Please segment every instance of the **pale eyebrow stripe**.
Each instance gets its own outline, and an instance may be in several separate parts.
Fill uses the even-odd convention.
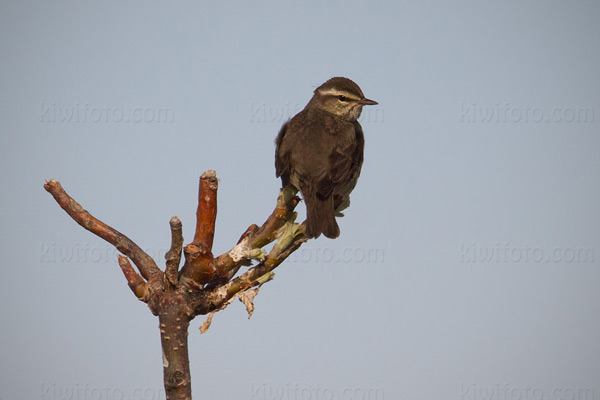
[[[327,90],[320,90],[319,92],[323,95],[329,95],[338,96],[342,95],[352,100],[357,100],[355,101],[361,100],[360,98],[355,95],[348,92],[334,89],[329,89]]]

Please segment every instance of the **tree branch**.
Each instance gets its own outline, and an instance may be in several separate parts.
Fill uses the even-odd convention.
[[[178,217],[170,219],[171,247],[165,256],[166,266],[164,274],[157,266],[154,260],[126,236],[92,216],[68,195],[57,181],[51,179],[44,186],[62,208],[81,226],[112,244],[126,256],[118,255],[119,265],[131,289],[138,299],[147,303],[153,314],[159,317],[164,373],[164,384],[167,400],[191,400],[191,381],[187,339],[189,323],[197,314],[210,314],[202,330],[208,329],[213,313],[223,309],[237,297],[244,303],[250,316],[254,309],[253,298],[258,294],[258,288],[273,277],[273,271],[294,251],[307,241],[304,224],[298,225],[295,221],[297,215],[294,210],[299,201],[294,187],[287,187],[281,190],[274,210],[261,227],[250,225],[233,248],[215,259],[212,253],[217,207],[216,203],[218,182],[214,171],[207,171],[201,176],[199,184],[196,229],[193,242],[184,247],[185,263],[179,272],[183,242],[182,224]],[[259,260],[258,264],[234,279],[235,275],[242,265],[251,265],[253,260]],[[261,248],[276,241],[268,255]],[[140,273],[136,272],[129,260],[133,261]]]
[[[147,303],[149,299],[150,295],[148,285],[140,275],[134,270],[129,261],[125,256],[118,255],[118,262],[128,282],[130,288],[136,296],[140,300]]]
[[[296,218],[296,214],[294,210],[300,200],[296,195],[297,191],[294,187],[288,186],[280,191],[275,209],[259,229],[256,225],[250,226],[241,237],[236,246],[226,253],[222,254],[215,259],[216,268],[218,277],[223,281],[228,281],[234,276],[242,265],[249,265],[250,259],[260,259],[264,258],[264,253],[259,250],[276,239],[277,239],[277,233],[287,222],[292,221]]]
[[[265,260],[238,277],[223,285],[222,290],[226,291],[229,298],[239,292],[261,284],[264,276],[270,273],[276,268],[290,255],[304,243],[308,240],[305,235],[306,226],[303,224],[296,228],[292,228],[293,232],[291,232],[292,238],[283,237],[274,247]],[[287,240],[289,242],[282,247],[277,245]]]
[[[217,199],[218,181],[215,170],[209,170],[201,175],[198,196],[197,220],[195,233],[193,243],[201,245],[212,251],[215,228],[215,224],[217,211]]]
[[[141,274],[147,281],[151,282],[161,275],[162,271],[157,267],[153,259],[147,254],[137,245],[126,236],[94,217],[85,210],[73,199],[65,192],[59,182],[52,179],[47,181],[44,187],[54,198],[61,207],[80,225],[87,230],[100,237],[113,245],[121,252],[132,260],[137,267]]]
[[[216,268],[211,250],[213,244],[217,207],[216,201],[217,197],[218,181],[214,170],[209,170],[202,174],[199,186],[196,229],[193,242],[185,246],[184,251],[186,262],[183,267],[181,273],[181,279],[188,286],[196,290],[200,289],[205,284],[213,280],[216,272]]]
[[[178,282],[178,270],[181,259],[181,255],[183,243],[182,227],[182,223],[178,217],[175,216],[170,219],[171,239],[171,246],[169,251],[165,255],[166,263],[165,276],[171,285],[176,286]]]
[[[305,237],[306,227],[304,223],[300,225],[291,222],[279,231],[284,231],[280,236],[278,241],[270,252],[263,261],[243,274],[228,282],[218,286],[204,296],[202,303],[196,306],[196,315],[223,309],[228,305],[233,297],[242,293],[254,287],[260,286],[273,278],[273,270],[279,266],[284,260],[309,239]]]

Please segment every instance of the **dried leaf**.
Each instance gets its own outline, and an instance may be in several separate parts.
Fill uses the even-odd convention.
[[[205,321],[201,327],[199,328],[201,333],[205,333],[209,328],[211,324],[212,320],[213,317],[216,312],[217,311],[214,311],[210,313]]]
[[[232,303],[235,298],[236,297],[233,297],[230,299],[224,304],[220,308],[216,309],[210,313],[207,317],[207,318],[203,324],[199,329],[201,333],[204,333],[210,328],[214,314],[222,310]]]
[[[253,301],[254,297],[258,294],[260,287],[253,289],[249,289],[244,291],[237,294],[238,299],[245,305],[248,315],[248,319],[250,319],[254,311],[254,306]]]

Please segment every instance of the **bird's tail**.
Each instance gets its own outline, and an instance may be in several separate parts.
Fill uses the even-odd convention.
[[[334,208],[333,195],[325,199],[319,198],[313,190],[308,189],[302,191],[307,210],[307,238],[318,238],[322,232],[327,237],[332,239],[336,238],[340,235],[340,231],[334,215]]]

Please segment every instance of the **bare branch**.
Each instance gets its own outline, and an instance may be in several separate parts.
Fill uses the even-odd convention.
[[[183,243],[182,226],[182,221],[177,217],[175,216],[170,219],[171,239],[171,246],[169,251],[165,255],[166,263],[165,276],[170,283],[174,286],[176,286],[178,282],[178,271],[180,262]]]
[[[160,276],[162,272],[156,265],[153,259],[147,254],[142,249],[126,236],[94,217],[66,193],[58,181],[52,179],[47,181],[44,187],[54,198],[59,205],[80,225],[87,230],[100,237],[113,245],[121,252],[132,260],[137,267],[143,277],[149,282]]]
[[[276,268],[288,257],[304,243],[309,239],[306,236],[306,227],[305,223],[298,225],[291,220],[277,231],[278,241],[274,246],[270,253],[257,265],[233,280],[209,287],[204,290],[201,296],[192,299],[195,315],[205,314],[222,310],[229,304],[236,295],[238,296],[243,292],[252,288],[257,287],[272,279],[274,275],[272,271]]]
[[[202,245],[211,251],[213,243],[217,210],[217,199],[218,181],[215,170],[209,170],[201,174],[198,197],[197,219],[196,230],[193,243]]]
[[[290,186],[281,190],[274,210],[261,227],[251,225],[232,249],[215,259],[212,254],[212,248],[215,228],[218,181],[214,171],[207,171],[200,177],[196,229],[193,242],[183,248],[185,263],[178,274],[183,244],[182,224],[178,217],[170,218],[171,246],[165,257],[166,267],[164,275],[152,258],[126,236],[93,217],[68,195],[57,181],[51,180],[45,184],[45,189],[52,194],[57,203],[81,226],[112,244],[126,256],[119,255],[119,265],[131,289],[138,299],[147,303],[152,313],[159,318],[163,359],[164,388],[168,399],[191,399],[191,386],[187,338],[189,323],[196,315],[210,314],[201,329],[202,333],[209,327],[214,314],[228,306],[236,297],[243,302],[250,318],[254,309],[254,299],[261,285],[273,278],[273,271],[294,251],[307,241],[305,225],[294,223],[297,216],[294,210],[299,201],[296,190]],[[233,280],[241,265],[251,265],[253,260],[259,260],[258,264]],[[264,252],[263,247],[276,241],[268,255]],[[134,262],[140,273],[136,272],[129,260]]]
[[[211,251],[213,243],[217,208],[216,200],[217,200],[218,181],[214,170],[209,170],[202,174],[199,184],[197,215],[196,230],[193,242],[185,246],[184,253],[186,260],[181,272],[181,280],[185,285],[193,290],[200,290],[207,283],[212,281],[215,277],[216,269],[213,256]]]
[[[300,225],[292,226],[293,232],[289,233],[291,237],[286,234],[283,235],[278,242],[267,256],[265,260],[238,277],[223,285],[219,290],[221,294],[225,294],[225,300],[240,292],[264,283],[264,278],[282,263],[287,257],[308,240],[305,235],[305,224]],[[278,245],[283,242],[288,242],[283,246]]]
[[[193,290],[200,290],[206,283],[211,282],[214,278],[216,270],[212,254],[205,246],[192,243],[184,246],[184,253],[186,260],[181,272],[180,281],[182,283],[187,287]]]
[[[128,285],[138,299],[146,303],[148,303],[150,296],[148,285],[144,280],[134,269],[127,258],[127,257],[118,254],[118,263],[128,282]]]
[[[237,245],[228,252],[216,257],[215,262],[218,276],[224,281],[229,280],[234,276],[242,265],[248,265],[251,259],[259,259],[264,258],[264,254],[258,250],[277,239],[277,232],[288,222],[294,220],[296,216],[294,210],[300,199],[294,195],[298,192],[292,186],[288,186],[280,191],[275,209],[259,229],[254,224],[243,234]]]

